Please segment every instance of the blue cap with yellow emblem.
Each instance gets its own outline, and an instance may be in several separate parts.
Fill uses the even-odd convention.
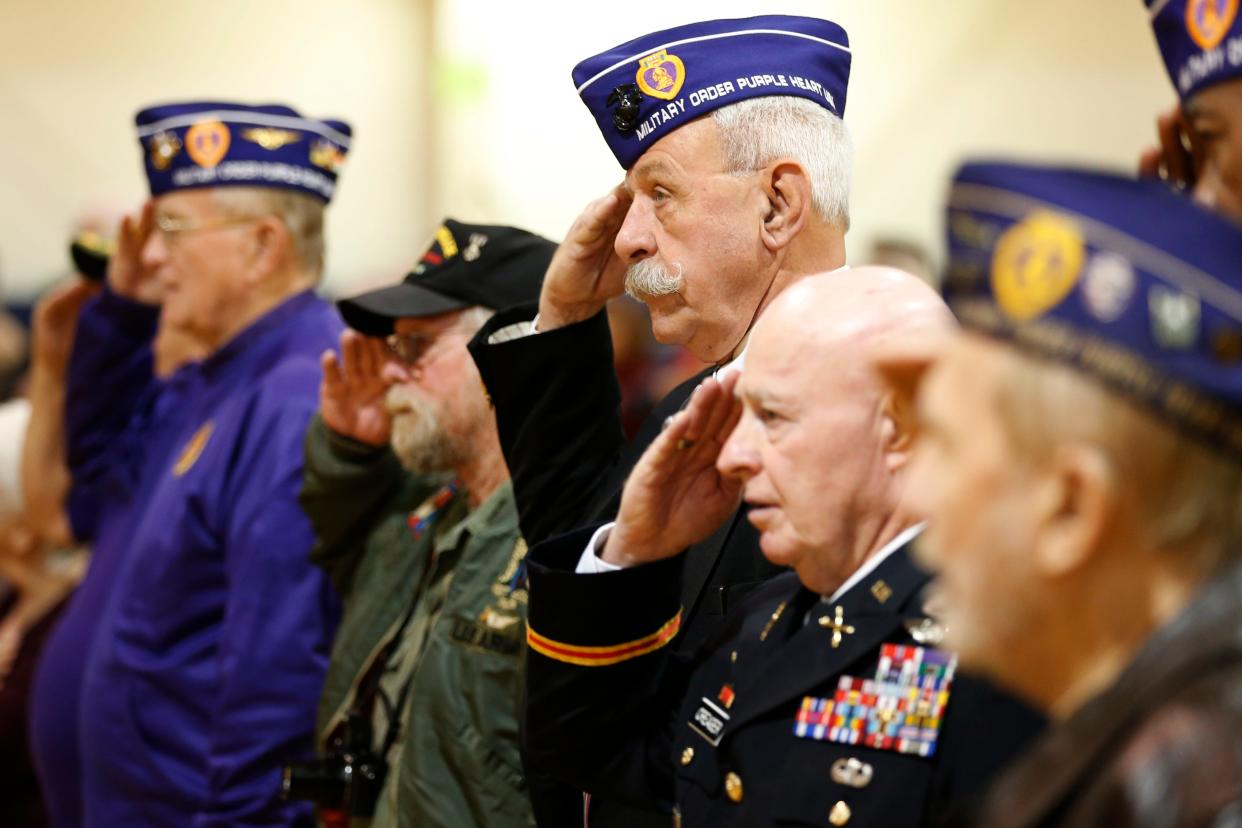
[[[965,327],[995,335],[1050,358],[1073,365],[1187,431],[1242,455],[1242,230],[1172,191],[1163,183],[1089,171],[995,163],[971,163],[955,176],[947,210],[949,257],[944,296]]]
[[[1242,76],[1242,22],[1239,18],[1239,0],[1145,0],[1159,47],[1168,72],[1181,100],[1187,100],[1203,87]]]
[[[220,102],[193,102],[150,107],[136,114],[136,123],[152,197],[183,189],[224,186],[255,186],[288,189],[306,193],[326,203],[330,200],[350,145],[351,128],[340,120],[315,120],[304,118],[291,108],[281,105],[253,106]]]
[[[691,24],[646,35],[584,60],[572,72],[579,95],[595,117],[609,147],[623,168],[629,168],[656,140],[693,119],[730,104],[760,96],[789,95],[807,98],[843,118],[851,60],[848,36],[841,26],[826,20],[794,16],[772,15],[741,19],[717,20]]]

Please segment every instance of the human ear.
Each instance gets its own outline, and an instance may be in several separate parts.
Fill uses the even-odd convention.
[[[775,251],[788,245],[798,234],[806,222],[812,209],[810,181],[802,165],[791,159],[781,159],[770,164],[760,171],[767,200],[767,212],[763,219],[761,234],[764,244],[770,249]]]
[[[884,455],[886,468],[892,474],[908,465],[916,432],[917,417],[914,401],[914,393],[917,386],[913,384],[905,385],[891,384],[881,400],[880,412],[881,447]]]
[[[257,220],[255,224],[251,254],[250,280],[255,283],[283,267],[291,249],[292,239],[288,229],[283,222],[273,216],[267,216]]]
[[[1106,455],[1096,447],[1082,444],[1057,446],[1036,479],[1031,495],[1035,516],[1034,564],[1037,570],[1049,578],[1060,578],[1081,570],[1097,555],[1115,520],[1120,500],[1120,492],[1115,468]]]

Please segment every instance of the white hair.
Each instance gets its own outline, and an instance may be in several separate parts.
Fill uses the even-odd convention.
[[[647,298],[676,294],[680,292],[684,285],[683,266],[679,263],[675,264],[676,272],[672,273],[661,265],[653,258],[646,258],[628,267],[624,282],[624,288],[627,294],[638,301],[643,301]]]
[[[306,272],[317,279],[322,275],[324,260],[324,204],[308,194],[286,189],[263,187],[215,187],[216,201],[226,213],[240,217],[272,215],[280,219],[289,231],[294,247],[294,254]]]
[[[810,180],[813,206],[822,218],[847,230],[849,225],[849,196],[853,158],[853,144],[848,129],[841,119],[815,102],[795,96],[783,95],[752,98],[714,110],[711,115],[720,130],[731,172],[740,173],[756,170],[779,158],[792,158],[803,166]]]

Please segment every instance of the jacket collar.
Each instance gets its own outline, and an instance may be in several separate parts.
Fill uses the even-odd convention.
[[[997,824],[1020,826],[1041,825],[1071,800],[1074,790],[1097,771],[1104,759],[1146,715],[1185,688],[1188,678],[1201,677],[1242,659],[1242,569],[1241,563],[1229,566],[1203,586],[1194,599],[1174,620],[1154,633],[1111,686],[1086,703],[1065,722],[1049,731],[996,785],[980,824],[992,824],[989,816],[997,817]]]

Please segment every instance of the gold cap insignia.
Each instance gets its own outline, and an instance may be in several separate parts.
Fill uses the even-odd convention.
[[[231,134],[228,127],[220,121],[205,121],[197,123],[190,127],[186,134],[185,141],[186,152],[197,165],[204,168],[214,168],[223,160],[231,144]]]
[[[300,140],[301,134],[294,131],[282,129],[257,127],[245,130],[242,134],[243,138],[267,150],[276,150]]]
[[[309,158],[312,164],[333,173],[338,172],[345,164],[345,154],[335,145],[328,141],[322,139],[315,142],[310,149]]]
[[[175,133],[162,131],[155,134],[151,139],[148,146],[151,165],[158,171],[166,171],[171,165],[176,156],[181,152],[183,144]]]
[[[1007,230],[998,241],[992,261],[992,288],[998,305],[1004,314],[1014,321],[1023,322],[1033,319],[1056,307],[1068,295],[1078,282],[1084,265],[1085,247],[1083,236],[1073,221],[1064,215],[1045,210],[1037,210]]]

